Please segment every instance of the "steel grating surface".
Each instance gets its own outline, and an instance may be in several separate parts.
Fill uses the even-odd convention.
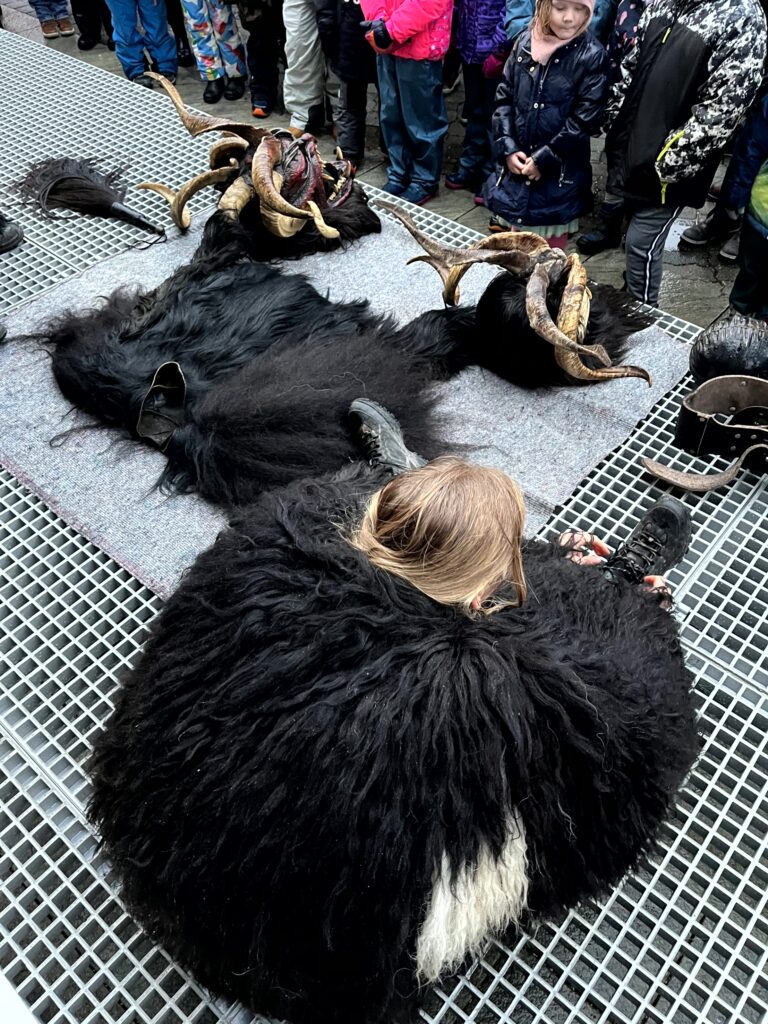
[[[659,851],[601,905],[590,903],[508,947],[496,942],[473,968],[428,995],[423,1016],[431,1024],[556,1024],[767,1023],[768,762],[765,747],[768,720],[768,594],[768,493],[760,478],[745,474],[729,490],[687,499],[696,530],[689,558],[673,574],[683,639],[695,678],[705,748],[662,835]],[[141,933],[112,891],[83,814],[87,788],[83,765],[91,736],[108,714],[118,675],[134,659],[160,600],[3,472],[0,476],[0,864],[0,967],[39,1020],[83,1024],[250,1024],[252,1014],[212,1004],[192,981]],[[25,138],[6,127],[2,140],[9,157],[0,171],[0,204],[22,220],[29,241],[12,256],[0,256],[0,311],[147,237],[110,221],[92,238],[86,222],[43,222],[10,206],[9,187],[20,166],[43,153],[60,152],[60,95],[69,95],[67,131],[106,162],[131,160],[131,182],[145,175],[174,184],[204,168],[208,143],[188,138],[163,98],[20,38],[0,32],[0,58],[25,75],[3,86],[7,127],[34,87],[37,113]],[[639,456],[649,454],[682,469],[725,468],[690,458],[670,445],[677,401],[689,384],[684,382],[657,405],[626,442],[595,469],[547,527],[551,533],[576,522],[620,541],[660,491],[639,467]],[[448,245],[467,245],[481,237],[477,232],[423,209],[409,207],[419,228]],[[657,323],[670,335],[690,343],[700,329],[663,313]],[[167,220],[159,199],[133,191],[128,198],[139,210]],[[151,137],[148,164],[126,139]],[[371,199],[410,205],[368,186]]]
[[[699,651],[697,613],[710,628],[716,618],[697,605],[705,567],[728,585],[740,614],[764,598],[764,540],[746,569],[743,564],[752,526],[764,529],[766,496],[756,480],[745,476],[731,491],[706,497],[693,511],[697,527],[687,575],[679,583],[680,609],[707,745],[680,798],[676,813],[663,830],[660,853],[600,905],[589,903],[509,947],[497,942],[467,974],[428,994],[424,1017],[433,1024],[556,1022],[635,1024],[642,1022],[765,1022],[768,1018],[767,952],[768,834],[768,684],[764,654],[747,664],[734,626]],[[2,744],[0,966],[39,1019],[54,1022],[142,1024],[252,1020],[251,1015],[217,1007],[139,931],[110,890],[83,815],[86,784],[82,766],[91,735],[109,711],[118,673],[132,661],[160,601],[3,472],[0,481],[2,656]],[[614,523],[613,537],[625,535],[650,496],[631,463],[657,427],[666,446],[669,397],[659,405],[628,443],[593,473],[582,492],[560,511],[553,530],[569,522]],[[733,551],[719,541],[730,537]]]
[[[0,89],[0,146],[5,157],[0,168],[0,209],[21,223],[27,239],[17,250],[0,256],[0,314],[7,311],[35,294],[110,256],[153,240],[147,233],[117,221],[99,219],[96,231],[90,218],[68,215],[49,221],[21,203],[13,185],[31,162],[47,156],[96,157],[105,169],[120,165],[126,166],[125,180],[131,185],[143,180],[161,181],[175,187],[207,168],[210,139],[189,137],[165,95],[136,86],[120,77],[6,31],[0,30],[0,66],[15,69]],[[170,226],[167,204],[157,195],[130,188],[127,201],[157,224]],[[200,194],[189,205],[194,216],[211,204]],[[62,97],[66,97],[66,115],[62,115]]]

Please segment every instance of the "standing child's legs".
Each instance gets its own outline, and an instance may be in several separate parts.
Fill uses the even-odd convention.
[[[405,131],[410,158],[411,171],[409,187],[403,197],[414,203],[423,203],[437,194],[442,167],[443,145],[448,125],[442,86],[442,61],[414,60],[394,57]]]
[[[144,38],[138,30],[137,21],[137,0],[108,0],[108,5],[111,13],[113,26],[113,37],[116,55],[127,78],[132,80],[143,74],[145,70],[144,59]]]
[[[287,64],[283,85],[285,106],[290,115],[290,126],[304,130],[311,129],[318,118],[324,124],[326,64],[319,37],[313,0],[283,0],[283,16],[286,34],[285,49]]]
[[[57,21],[67,21],[69,18],[69,10],[66,0],[29,0],[40,23],[52,24],[50,32],[52,37],[59,34],[57,26]]]
[[[156,63],[160,74],[176,75],[178,68],[176,49],[176,44],[169,30],[165,0],[138,0],[138,4],[133,4],[134,10],[138,7],[139,18],[144,31],[143,43],[152,59]]]
[[[567,244],[569,237],[568,231],[560,235],[547,238],[546,240],[551,248],[557,248],[564,250]]]
[[[738,256],[739,272],[730,295],[730,304],[742,314],[768,320],[768,239],[754,228],[746,216],[742,228]]]
[[[389,55],[378,55],[377,62],[380,102],[380,128],[389,159],[388,178],[383,190],[395,194],[401,194],[409,184],[411,172],[411,156],[409,148],[409,141],[404,119],[397,68],[400,59]]]
[[[491,120],[495,90],[498,82],[484,77],[481,64],[462,63],[465,92],[464,108],[468,121],[462,148],[456,171],[446,177],[446,185],[450,188],[467,188],[478,193],[485,180],[495,167],[492,152]]]
[[[238,0],[238,9],[243,27],[249,33],[246,48],[247,59],[250,76],[249,88],[254,116],[265,118],[275,109],[278,97],[278,56],[283,47],[282,4],[279,0]]]
[[[362,160],[365,148],[368,82],[356,80],[342,80],[340,84],[338,111],[336,121],[336,143],[346,158],[357,166]]]
[[[629,294],[636,299],[655,306],[658,302],[663,270],[664,245],[672,225],[680,213],[682,208],[659,207],[647,205],[632,204],[629,208],[630,217],[626,237],[626,283]]]

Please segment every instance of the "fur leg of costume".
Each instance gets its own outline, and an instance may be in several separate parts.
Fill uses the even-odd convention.
[[[46,330],[53,352],[53,371],[63,393],[78,407],[135,438],[140,409],[159,366],[178,361],[187,386],[181,426],[165,450],[170,462],[164,482],[183,489],[197,489],[210,501],[226,504],[250,502],[263,488],[336,468],[356,453],[344,420],[350,400],[363,393],[392,409],[416,446],[430,457],[442,451],[430,419],[430,383],[476,362],[523,386],[559,384],[569,380],[555,362],[551,348],[531,331],[526,314],[523,286],[505,273],[490,284],[476,309],[447,308],[422,315],[403,328],[371,312],[366,303],[334,303],[321,296],[303,277],[242,259],[250,247],[247,230],[217,214],[210,221],[196,258],[156,290],[147,294],[113,293],[102,309],[68,315]],[[597,291],[590,323],[591,334],[617,357],[640,322],[608,291]],[[292,240],[309,237],[309,227]]]
[[[307,481],[265,495],[200,557],[160,615],[143,655],[119,694],[114,714],[96,744],[91,766],[93,793],[90,809],[131,910],[154,937],[211,991],[295,1024],[373,1024],[416,1020],[419,988],[529,913],[551,915],[615,884],[649,846],[671,798],[698,751],[689,684],[674,621],[650,596],[565,559],[564,549],[534,542],[523,550],[531,597],[522,608],[470,620],[373,567],[343,539],[339,525],[379,480],[352,468],[343,482]]]

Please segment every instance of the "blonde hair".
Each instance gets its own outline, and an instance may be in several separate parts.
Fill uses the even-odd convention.
[[[502,471],[471,464],[456,457],[441,457],[419,469],[399,475],[371,497],[361,521],[348,535],[348,541],[377,567],[403,579],[439,603],[454,606],[469,615],[486,614],[523,603],[526,593],[521,552],[521,543],[525,513],[523,497],[518,485]],[[491,597],[503,586],[514,588],[514,596]]]
[[[531,23],[538,22],[539,28],[543,35],[552,35],[551,23],[552,5],[552,0],[537,0],[535,7],[534,18]],[[582,5],[585,9],[584,19],[585,23],[589,20],[590,10],[586,5]]]

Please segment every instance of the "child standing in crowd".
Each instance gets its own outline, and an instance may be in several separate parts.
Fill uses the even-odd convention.
[[[359,0],[314,0],[320,41],[328,64],[339,80],[339,96],[335,122],[335,139],[345,158],[358,168],[364,159],[366,137],[367,94],[369,84],[376,82],[376,56],[365,37]]]
[[[66,0],[29,0],[40,23],[42,34],[47,40],[61,36],[70,36],[74,34],[75,28],[70,17],[70,11]]]
[[[208,104],[216,104],[223,97],[229,100],[238,100],[244,95],[248,72],[244,47],[239,34],[232,7],[221,0],[182,0],[182,4],[187,31],[200,76],[206,84],[203,93],[203,101]]]
[[[452,0],[361,0],[361,8],[367,21],[364,26],[367,40],[378,54],[377,65],[381,101],[380,127],[391,162],[384,191],[420,205],[437,196],[442,165],[443,144],[448,125],[442,89],[443,58],[450,44]]]
[[[610,66],[610,80],[612,84],[620,79],[622,63],[638,41],[639,23],[646,5],[646,0],[619,0],[614,26],[607,43]],[[592,231],[576,239],[576,246],[583,255],[594,255],[606,249],[618,247],[621,242],[625,210],[623,197],[606,192],[604,200],[600,208],[596,224]]]
[[[599,129],[603,121],[608,85],[608,55],[599,41],[588,31],[595,0],[538,0],[533,24],[518,36],[504,70],[496,96],[492,125],[495,155],[502,171],[489,176],[485,189],[486,204],[492,213],[491,230],[530,230],[547,239],[552,247],[563,248],[578,225],[578,217],[590,208],[592,175],[589,137]]]
[[[506,9],[504,26],[509,40],[513,41],[520,33],[529,27],[534,14],[535,7],[534,0],[506,0]],[[595,0],[592,19],[590,25],[590,31],[598,38],[605,43],[613,26],[617,0]]]
[[[145,72],[145,49],[156,66],[159,73],[175,84],[178,67],[176,44],[169,30],[165,0],[106,0],[111,14],[116,55],[128,79],[147,88],[154,88],[154,81]]]
[[[456,47],[461,58],[465,92],[464,110],[467,118],[466,132],[456,171],[446,176],[445,183],[447,189],[467,189],[476,193],[476,202],[482,206],[483,199],[480,193],[483,183],[493,169],[492,138],[490,128],[496,82],[483,74],[483,65],[488,57],[502,48],[507,42],[504,26],[505,0],[459,0],[456,39]]]
[[[766,96],[741,133],[727,175],[727,202],[735,210],[746,209],[743,222],[738,253],[739,272],[730,295],[730,304],[741,313],[768,320],[768,275],[765,270],[768,265],[768,96]]]

